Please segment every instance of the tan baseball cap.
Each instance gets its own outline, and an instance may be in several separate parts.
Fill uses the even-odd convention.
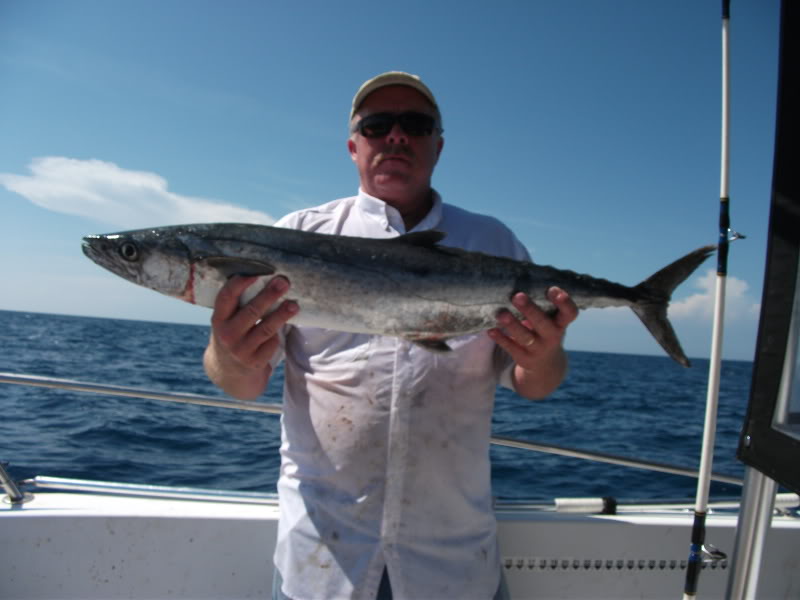
[[[412,88],[420,92],[438,111],[438,107],[432,92],[422,81],[417,75],[399,71],[389,71],[376,76],[364,82],[359,89],[353,99],[350,116],[351,120],[356,111],[368,95],[382,87],[392,85],[404,85]]]

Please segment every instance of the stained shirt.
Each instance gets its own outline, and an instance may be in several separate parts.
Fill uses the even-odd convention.
[[[498,382],[510,387],[511,360],[484,332],[448,340],[453,353],[432,353],[403,339],[287,325],[278,359],[285,358],[280,479],[278,483],[280,510],[275,563],[283,578],[283,593],[295,600],[352,598],[374,600],[383,572],[387,569],[395,599],[492,599],[500,581],[500,565],[491,492],[489,450],[495,389]],[[358,195],[290,214],[276,225],[321,233],[388,239],[406,233],[402,218],[394,208],[360,190]],[[527,261],[526,249],[500,221],[443,203],[436,193],[431,211],[413,230],[437,229],[446,233],[443,244]]]

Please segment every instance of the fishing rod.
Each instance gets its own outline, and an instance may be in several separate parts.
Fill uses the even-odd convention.
[[[717,275],[711,349],[703,439],[689,555],[684,586],[683,600],[691,600],[696,598],[700,573],[706,556],[716,560],[726,557],[719,550],[705,543],[706,521],[717,420],[726,285],[729,242],[741,235],[735,234],[731,237],[729,206],[729,110],[730,106],[729,51],[730,0],[722,0],[722,106],[719,234]]]

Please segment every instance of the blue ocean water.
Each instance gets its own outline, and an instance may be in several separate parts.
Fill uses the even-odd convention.
[[[278,417],[265,414],[12,385],[0,384],[0,460],[11,463],[11,474],[15,479],[40,475],[251,491],[274,491],[278,472],[280,435]],[[696,468],[699,463],[709,361],[699,359],[687,370],[665,357],[581,352],[570,352],[571,369],[567,380],[549,400],[530,402],[499,388],[494,419],[494,435],[620,455]],[[200,364],[209,331],[201,326],[0,311],[0,371],[32,374],[151,389],[223,396],[207,379]],[[497,497],[546,501],[565,496],[612,496],[622,499],[694,499],[695,479],[515,449],[492,447],[494,493]],[[714,471],[741,477],[744,469],[734,456],[748,400],[752,362],[725,361],[723,365]],[[712,482],[711,496],[737,496],[739,487]],[[279,402],[281,386],[274,383],[264,401]]]

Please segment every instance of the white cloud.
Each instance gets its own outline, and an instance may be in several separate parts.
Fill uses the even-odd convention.
[[[29,166],[32,175],[0,174],[0,184],[44,209],[88,218],[101,222],[130,229],[144,227],[203,222],[235,222],[271,224],[276,220],[268,214],[215,200],[178,195],[168,190],[167,180],[154,173],[124,169],[113,163],[99,160],[82,160],[63,157],[41,157],[33,159]]]
[[[696,319],[707,320],[712,318],[716,294],[716,285],[717,275],[713,269],[709,269],[703,276],[696,280],[695,287],[701,291],[682,300],[671,302],[669,309],[669,318],[674,319]],[[748,295],[749,285],[745,281],[728,275],[726,283],[725,302],[725,310],[726,318],[758,317],[761,305]]]

